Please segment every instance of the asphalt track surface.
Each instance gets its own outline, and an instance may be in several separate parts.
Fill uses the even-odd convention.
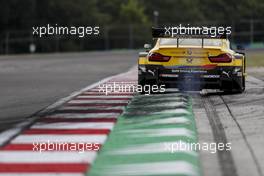
[[[228,152],[221,152],[211,153],[207,151],[200,151],[200,160],[204,176],[216,175],[214,176],[246,176],[250,175],[255,176],[263,176],[264,168],[264,153],[263,155],[264,135],[263,127],[264,121],[264,82],[249,75],[246,82],[246,90],[244,94],[226,95],[220,94],[216,92],[205,91],[200,94],[191,94],[187,93],[193,100],[193,108],[196,124],[199,143],[228,142],[232,143],[232,150]],[[1,114],[2,120],[8,120],[23,121],[23,119],[61,98],[94,82],[98,81],[107,76],[126,71],[136,62],[137,52],[125,52],[109,53],[90,53],[62,55],[48,55],[49,60],[44,61],[34,56],[26,56],[24,64],[16,65],[18,61],[17,57],[5,58],[1,58],[1,85],[6,86],[1,95],[1,110],[7,114]],[[98,114],[99,121],[97,118],[85,119],[89,115],[79,116],[80,120],[72,119],[72,115],[80,113],[114,113],[119,114],[122,112],[112,105],[107,104],[103,109],[93,102],[95,109],[91,112],[90,107],[79,101],[87,101],[87,95],[92,96],[95,90],[88,89],[86,93],[82,93],[79,98],[73,99],[71,103],[78,103],[80,107],[75,107],[69,104],[56,110],[54,116],[55,120],[48,117],[35,124],[8,144],[1,154],[2,158],[0,160],[7,160],[4,162],[25,161],[34,161],[34,157],[26,157],[24,151],[28,152],[30,147],[24,144],[36,139],[41,140],[41,138],[34,138],[34,135],[39,135],[46,139],[43,133],[49,135],[56,135],[60,133],[74,133],[78,135],[85,133],[92,135],[99,133],[99,137],[88,138],[104,143],[106,135],[112,127],[115,117],[102,118]],[[82,160],[81,156],[67,153],[58,153],[58,155],[67,160],[77,162]],[[86,130],[85,122],[93,123],[108,129],[108,131],[103,129],[97,130]],[[82,165],[74,165],[68,168],[71,171],[75,170],[84,172],[87,168]],[[60,163],[61,159],[54,159],[53,155],[47,154],[47,157],[41,156],[46,163],[50,158]],[[6,170],[7,169],[23,169],[23,164],[18,167],[6,165],[0,169]],[[92,162],[88,159],[94,159],[94,154],[89,154],[86,158],[85,162]],[[29,109],[23,107],[19,96],[23,96],[24,103],[28,105]],[[61,169],[61,165],[50,166],[46,164],[46,168]],[[82,139],[72,136],[71,138],[65,137],[65,139],[76,141]],[[91,66],[91,61],[85,60],[88,58],[98,58]],[[112,62],[121,60],[125,62],[117,66]],[[43,169],[43,164],[36,167],[28,168],[30,169]],[[121,76],[117,81],[130,81]],[[12,109],[4,108],[10,106],[14,110],[17,115],[9,115],[13,113]],[[61,78],[61,82],[59,89],[56,80]],[[18,67],[24,68],[19,72],[15,72]],[[1,122],[2,127],[7,127],[7,123]],[[58,126],[57,123],[63,123],[69,124],[67,125]],[[22,155],[18,157],[19,151],[16,150],[22,150]],[[67,130],[58,130],[62,127],[67,127]],[[47,76],[52,80],[41,79]],[[132,73],[134,82],[136,72]],[[127,95],[122,95],[123,100],[127,98]],[[114,98],[116,100],[107,100],[110,101],[124,101]],[[35,65],[30,65],[29,63],[36,61]],[[97,69],[103,64],[106,64],[101,69]],[[35,73],[43,76],[34,77]],[[75,61],[79,61],[77,65],[73,66]],[[8,101],[9,95],[14,99]],[[114,59],[105,62],[109,57]],[[64,114],[65,120],[59,117]],[[38,88],[36,83],[41,80]],[[8,95],[8,85],[11,91]],[[112,106],[110,112],[107,106]],[[75,129],[81,125],[81,130]],[[82,76],[81,78],[73,77],[74,76]],[[54,61],[50,58],[58,58]],[[103,111],[98,112],[97,108]],[[16,79],[12,80],[16,74]],[[9,106],[5,105],[9,101]],[[16,108],[11,106],[16,104]],[[66,113],[70,113],[68,118]],[[73,122],[78,125],[72,125]],[[143,166],[149,168],[149,165]],[[16,109],[20,109],[21,113]],[[32,62],[25,62],[29,60]],[[48,92],[43,93],[44,90]],[[104,72],[99,74],[100,71]],[[39,97],[43,94],[42,98]]]
[[[9,128],[15,123],[23,121],[30,116],[46,107],[59,99],[67,96],[73,92],[76,91],[108,76],[127,71],[131,67],[137,63],[137,51],[113,51],[111,52],[100,52],[80,53],[58,54],[28,55],[0,56],[0,131]]]
[[[264,140],[264,132],[263,128],[264,120],[264,81],[248,75],[246,83],[246,91],[242,94],[226,95],[210,91],[205,91],[201,94],[197,95],[192,95],[194,103],[194,111],[196,118],[196,123],[198,131],[198,136],[200,143],[205,142],[209,143],[220,142],[226,143],[227,142],[231,143],[232,148],[230,152],[224,152],[218,151],[216,155],[201,150],[200,154],[204,175],[227,176],[245,176],[250,175],[259,176],[263,176],[264,170],[264,154],[263,150]]]

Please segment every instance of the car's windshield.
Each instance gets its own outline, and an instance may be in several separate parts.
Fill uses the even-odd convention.
[[[186,46],[202,46],[202,39],[194,39],[186,38],[182,39],[184,38],[179,38],[178,42],[179,46],[179,47]],[[204,41],[203,45],[206,46],[220,46],[218,47],[222,46],[222,40],[220,39],[204,39]],[[177,39],[175,38],[161,38],[160,41],[160,45],[177,45]]]

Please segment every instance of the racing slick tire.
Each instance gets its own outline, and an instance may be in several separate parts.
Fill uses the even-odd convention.
[[[222,89],[224,93],[229,94],[236,94],[243,93],[245,90],[245,77],[243,76],[241,80],[241,83],[238,85],[237,84],[234,80],[232,85],[237,85],[235,88],[229,88],[225,87]]]
[[[142,87],[144,87],[146,85],[146,81],[145,78],[141,78],[141,80],[139,75],[138,77],[138,85]],[[144,94],[146,92],[141,91],[143,92],[139,92],[140,94]]]

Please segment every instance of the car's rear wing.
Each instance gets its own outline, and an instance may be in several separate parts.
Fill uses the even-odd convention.
[[[157,39],[158,38],[176,38],[177,40],[177,47],[179,47],[179,39],[188,38],[193,38],[202,39],[201,47],[203,48],[204,46],[204,39],[228,39],[228,36],[225,31],[223,34],[217,34],[214,36],[207,34],[188,34],[176,34],[172,31],[175,29],[171,28],[158,28],[152,27],[152,34],[153,38]],[[196,29],[200,27],[197,27],[193,29]]]
[[[173,28],[158,28],[152,27],[152,37],[155,38],[199,38],[203,39],[208,38],[206,39],[210,38],[215,39],[213,38],[223,39],[227,39],[228,37],[227,33],[225,32],[222,33],[224,34],[215,34],[215,36],[213,36],[209,34],[196,34],[196,32],[200,32],[198,31],[203,29],[199,27],[196,27],[192,28],[192,29],[194,33],[190,34],[175,34],[173,30],[175,29]]]

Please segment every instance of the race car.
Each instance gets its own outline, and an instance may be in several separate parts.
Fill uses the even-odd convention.
[[[162,34],[163,30],[159,28],[152,28],[152,34],[155,41],[155,46],[151,49],[150,44],[145,44],[146,52],[139,53],[138,66],[138,84],[142,86],[147,85],[165,85],[166,88],[177,88],[181,90],[190,90],[217,89],[229,93],[242,93],[245,89],[245,79],[246,75],[245,68],[245,53],[237,52],[230,48],[230,43],[226,35],[222,35],[221,37],[208,37],[208,35],[187,35],[167,36]]]

